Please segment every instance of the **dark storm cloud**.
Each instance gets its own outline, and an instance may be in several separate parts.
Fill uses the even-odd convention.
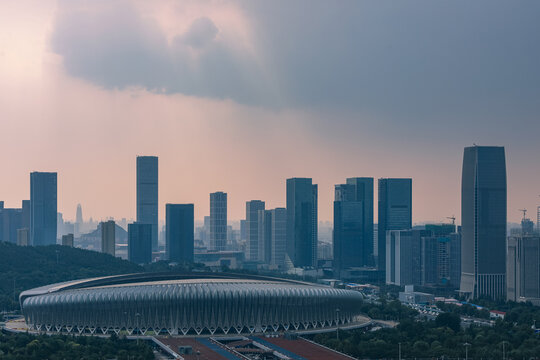
[[[176,37],[175,40],[176,42],[185,43],[189,45],[194,48],[201,48],[208,45],[212,41],[213,41],[218,33],[218,29],[215,25],[208,17],[203,17],[195,20],[185,34]]]
[[[214,98],[230,98],[243,103],[255,103],[266,97],[264,83],[259,74],[256,64],[230,49],[223,43],[215,40],[219,30],[210,18],[203,17],[195,20],[184,34],[180,34],[169,44],[163,31],[157,22],[142,15],[126,1],[116,3],[102,3],[95,9],[82,8],[78,7],[60,12],[56,19],[51,41],[52,50],[63,57],[64,65],[69,74],[109,89],[121,89],[129,87],[142,87],[154,92],[174,94],[175,93]],[[190,51],[194,49],[198,52],[196,56]]]
[[[151,90],[215,98],[229,98],[241,103],[274,107],[335,107],[391,116],[399,115],[409,118],[435,118],[442,115],[466,113],[489,117],[495,114],[509,116],[517,111],[524,115],[535,116],[540,112],[540,49],[538,45],[540,1],[409,1],[405,2],[296,0],[292,1],[243,1],[239,3],[254,26],[254,37],[266,65],[263,69],[254,59],[216,40],[219,30],[210,18],[197,19],[185,34],[179,34],[172,45],[168,44],[158,24],[142,18],[135,10],[117,6],[96,14],[81,11],[58,17],[53,36],[53,50],[63,56],[68,73],[108,88],[122,88],[128,86],[141,86]],[[202,51],[195,63],[189,56],[188,47]]]

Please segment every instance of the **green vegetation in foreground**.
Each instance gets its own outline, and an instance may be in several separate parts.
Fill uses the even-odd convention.
[[[126,360],[130,359],[139,360],[145,360],[154,359],[153,351],[149,345],[144,342],[137,343],[136,341],[123,339],[113,336],[109,338],[92,337],[84,336],[71,336],[59,335],[51,336],[43,335],[37,336],[26,334],[4,334],[0,333],[0,359],[5,360],[40,360],[47,359],[51,360],[80,359],[92,360],[111,359]]]
[[[395,301],[387,302],[383,300],[381,305],[364,304],[364,311],[379,319],[400,317],[400,324],[395,328],[388,328],[365,332],[361,329],[349,331],[340,331],[339,340],[336,339],[336,333],[319,334],[314,336],[313,340],[324,345],[358,358],[385,359],[398,359],[398,346],[401,342],[402,358],[429,358],[434,357],[465,358],[465,343],[471,344],[468,348],[469,359],[495,359],[502,358],[503,344],[504,343],[507,359],[538,359],[540,352],[540,338],[531,327],[533,320],[540,320],[540,308],[527,304],[506,303],[507,317],[503,320],[497,320],[494,327],[486,327],[472,326],[462,330],[459,325],[460,319],[458,311],[445,313],[438,316],[435,321],[428,321],[420,318],[417,313]]]
[[[105,254],[87,250],[56,245],[33,247],[22,247],[10,243],[0,242],[0,310],[12,310],[19,309],[18,296],[21,291],[49,284],[78,279],[121,274],[142,272],[143,268],[133,263]]]
[[[10,243],[0,242],[0,310],[19,310],[18,297],[22,291],[45,285],[79,279],[124,274],[146,272],[162,272],[191,273],[194,269],[202,271],[209,271],[201,264],[181,264],[171,267],[167,261],[160,261],[142,266],[99,252],[56,245],[33,247],[22,247]],[[228,272],[276,276],[276,273],[259,273],[251,271],[236,270],[232,271],[225,267],[221,271]],[[284,274],[279,277],[309,281],[313,279]]]

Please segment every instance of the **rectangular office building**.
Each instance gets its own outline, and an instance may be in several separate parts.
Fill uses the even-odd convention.
[[[154,156],[137,156],[137,222],[139,223],[152,224],[152,251],[158,251],[158,157]]]
[[[194,204],[166,204],[166,254],[169,261],[180,263],[192,263],[194,259]]]
[[[32,246],[49,245],[56,244],[57,238],[57,172],[31,172],[30,177],[30,242]]]
[[[384,273],[387,269],[386,258],[387,231],[394,230],[406,230],[412,228],[412,179],[379,179],[378,186],[379,197],[378,202],[378,268],[381,273],[381,278],[385,278]]]
[[[227,193],[221,192],[210,193],[210,249],[216,251],[225,251],[227,247]]]
[[[147,264],[152,262],[152,225],[139,223],[128,224],[128,260],[138,264]]]
[[[316,184],[312,184],[312,178],[289,178],[286,184],[286,201],[287,205],[286,209],[287,221],[287,254],[295,267],[315,267],[317,260],[318,224],[318,188]]]
[[[460,287],[460,292],[470,298],[489,297],[493,299],[506,299],[506,237],[507,215],[507,194],[505,152],[504,147],[482,146],[474,146],[464,148],[462,179],[462,199],[461,203],[462,219],[462,271]]]
[[[116,239],[115,234],[116,226],[115,222],[111,220],[112,221],[101,222],[100,227],[101,225],[101,252],[109,254],[115,257],[115,248],[116,244],[115,239]]]
[[[246,260],[251,261],[262,261],[264,256],[262,252],[260,254],[259,247],[261,241],[262,243],[262,239],[260,239],[259,225],[259,212],[264,211],[265,207],[265,202],[260,200],[253,200],[246,202],[246,237],[247,235],[246,244]],[[261,247],[261,250],[264,251],[264,247]]]
[[[540,305],[540,236],[536,235],[521,235],[508,237],[507,244],[507,300],[518,302],[531,302],[535,305]]]

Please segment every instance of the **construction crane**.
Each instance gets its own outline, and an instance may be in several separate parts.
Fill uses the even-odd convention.
[[[523,220],[526,219],[526,215],[527,209],[520,209],[517,211],[523,212]]]
[[[456,217],[454,215],[451,217],[445,217],[448,219],[452,220],[452,225],[456,225],[455,224]]]

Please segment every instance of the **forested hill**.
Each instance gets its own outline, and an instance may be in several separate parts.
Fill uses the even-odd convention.
[[[10,243],[0,242],[0,311],[18,309],[18,296],[21,291],[44,285],[76,279],[130,273],[135,273],[144,271],[142,267],[128,261],[117,258],[110,255],[92,251],[56,245],[33,247],[22,247]]]

